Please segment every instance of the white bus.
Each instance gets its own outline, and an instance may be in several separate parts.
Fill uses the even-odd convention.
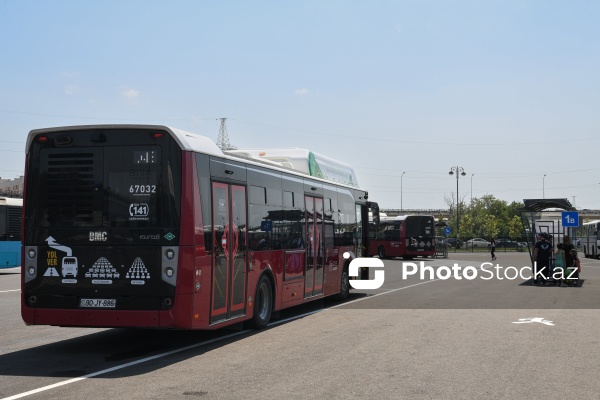
[[[600,244],[600,220],[595,220],[584,223],[580,232],[580,250],[586,258],[592,257],[593,258],[598,258],[600,254],[598,248]]]

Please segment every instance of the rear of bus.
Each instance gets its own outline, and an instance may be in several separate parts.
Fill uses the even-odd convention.
[[[182,148],[168,128],[157,126],[89,126],[35,130],[29,133],[27,144],[24,215],[22,294],[22,317],[26,323],[69,326],[116,326],[175,327],[179,293],[176,289],[180,244]]]
[[[405,217],[403,224],[403,229],[401,229],[401,234],[404,240],[405,248],[405,255],[409,257],[419,256],[428,257],[435,255],[435,221],[433,216],[421,215],[410,215]]]
[[[13,198],[0,197],[0,269],[5,268],[13,268],[21,265],[21,234],[22,200]]]

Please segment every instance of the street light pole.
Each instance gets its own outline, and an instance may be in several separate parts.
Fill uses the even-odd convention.
[[[473,180],[474,172],[471,176],[471,205],[472,207],[472,202],[473,198],[472,194]]]
[[[454,175],[455,172],[456,174],[456,182],[457,190],[456,188],[457,196],[456,202],[457,204],[456,210],[457,216],[457,229],[456,227],[457,233],[457,239],[459,239],[459,221],[460,217],[459,210],[459,185],[458,178],[459,180],[459,175],[466,176],[466,173],[462,167],[457,166],[455,167],[451,167],[450,172],[449,170],[449,175]]]
[[[543,199],[545,199],[545,180],[546,174],[544,174],[543,177]]]
[[[403,177],[405,173],[404,171],[401,176],[401,213],[403,209]]]

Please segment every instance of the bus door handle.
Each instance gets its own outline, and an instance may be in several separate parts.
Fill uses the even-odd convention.
[[[234,223],[233,226],[233,243],[232,254],[232,258],[235,258],[237,254],[239,247],[239,229]]]
[[[229,233],[230,228],[229,223],[225,226],[223,235],[221,240],[222,242],[222,246],[224,251],[225,257],[226,257],[228,261],[230,257],[228,249]]]

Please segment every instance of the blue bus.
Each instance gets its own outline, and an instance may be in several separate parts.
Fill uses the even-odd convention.
[[[21,232],[22,210],[22,199],[0,197],[0,268],[9,268],[16,267],[21,265]]]

